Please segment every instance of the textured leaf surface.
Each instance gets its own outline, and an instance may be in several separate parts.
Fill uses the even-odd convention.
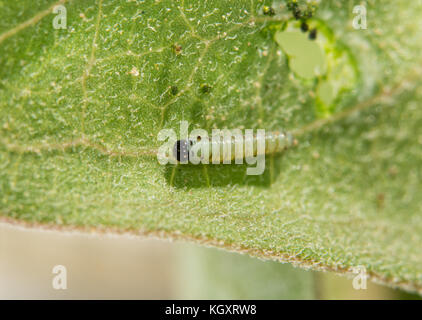
[[[6,220],[149,233],[188,238],[305,266],[344,272],[362,264],[375,279],[414,290],[422,289],[421,217],[422,165],[421,92],[419,88],[422,8],[420,1],[368,1],[368,30],[352,29],[354,1],[322,1],[316,15],[352,54],[359,70],[360,80],[353,91],[342,94],[329,118],[318,118],[315,97],[315,83],[301,80],[290,70],[287,56],[274,40],[274,28],[293,17],[282,2],[276,3],[277,13],[273,18],[262,14],[262,1],[61,1],[67,9],[67,30],[57,30],[52,27],[54,1],[0,1],[0,212]],[[297,135],[299,145],[280,156],[267,157],[266,171],[261,177],[246,176],[246,166],[160,166],[155,156],[158,131],[163,128],[177,129],[181,120],[188,120],[194,128],[263,128],[267,130],[288,129]]]

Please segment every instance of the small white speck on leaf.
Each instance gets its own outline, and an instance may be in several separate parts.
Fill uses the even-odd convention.
[[[134,65],[129,73],[130,74],[136,77],[140,76],[139,75],[139,71]]]

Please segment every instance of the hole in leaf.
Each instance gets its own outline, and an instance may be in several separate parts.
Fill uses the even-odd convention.
[[[355,62],[348,48],[335,38],[331,30],[320,20],[312,19],[306,22],[308,31],[304,31],[303,22],[295,21],[291,21],[287,23],[275,33],[274,39],[287,56],[290,69],[299,77],[303,79],[305,83],[314,80],[315,86],[317,112],[321,117],[331,115],[335,110],[335,105],[343,92],[350,90],[356,87],[358,79],[358,70]]]

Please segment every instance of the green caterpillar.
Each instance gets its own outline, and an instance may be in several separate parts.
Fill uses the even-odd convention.
[[[195,139],[184,139],[176,141],[173,148],[173,157],[180,163],[187,163],[194,157],[197,150],[208,149],[208,159],[204,159],[204,156],[200,155],[201,160],[208,160],[208,163],[227,163],[234,160],[243,160],[246,156],[255,157],[267,154],[271,154],[280,153],[289,148],[296,145],[297,141],[290,132],[281,131],[279,132],[270,132],[262,135],[258,134],[241,136],[239,140],[236,136],[231,135],[227,138],[221,135],[215,136],[210,139],[208,137],[204,138],[199,136]],[[247,151],[249,149],[249,155]]]

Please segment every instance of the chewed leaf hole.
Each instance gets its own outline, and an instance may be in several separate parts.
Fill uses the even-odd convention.
[[[305,22],[301,21],[290,21],[275,33],[274,39],[288,58],[289,67],[295,75],[307,82],[311,81],[315,83],[316,103],[318,115],[323,117],[332,114],[335,110],[335,105],[343,92],[351,90],[357,86],[359,76],[357,66],[353,57],[347,47],[339,41],[324,22],[314,19]]]

